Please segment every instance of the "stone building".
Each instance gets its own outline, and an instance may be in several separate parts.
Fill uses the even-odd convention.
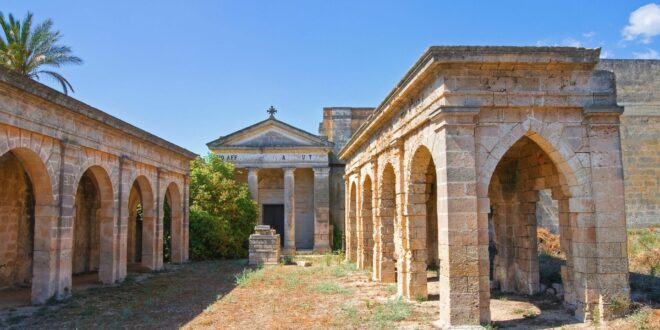
[[[562,47],[458,47],[432,47],[420,58],[368,119],[352,136],[337,156],[345,162],[346,256],[361,268],[372,267],[374,279],[387,282],[396,282],[399,294],[409,299],[427,296],[427,266],[437,266],[439,270],[440,302],[438,326],[467,326],[488,323],[491,278],[503,291],[534,295],[540,289],[536,243],[536,208],[540,191],[548,191],[557,204],[562,251],[567,257],[561,271],[565,304],[574,309],[576,318],[583,320],[610,315],[609,303],[615,299],[629,299],[626,241],[626,222],[621,141],[619,126],[623,107],[617,104],[615,76],[612,72],[598,69],[600,50]],[[496,251],[493,263],[489,260],[489,241],[495,242]]]
[[[321,253],[330,251],[331,230],[330,219],[330,198],[329,189],[330,167],[328,155],[333,145],[325,139],[294,127],[276,119],[274,115],[276,110],[271,106],[269,118],[246,128],[219,138],[206,145],[221,158],[234,164],[236,168],[236,177],[238,181],[247,183],[252,196],[259,206],[259,216],[258,223],[271,226],[282,236],[283,255],[293,255],[298,250],[311,250]]]
[[[25,77],[17,75],[0,68],[0,299],[23,289],[33,303],[43,303],[52,298],[61,299],[69,296],[79,274],[93,275],[98,282],[109,284],[123,281],[129,267],[159,270],[165,261],[180,263],[188,261],[188,178],[189,162],[195,154]],[[163,219],[171,222],[166,227]],[[136,216],[140,209],[143,217]]]
[[[627,219],[628,227],[643,227],[660,224],[660,60],[621,60],[601,59],[596,68],[603,70],[612,71],[616,76],[617,103],[626,108],[621,118],[621,141],[623,153],[624,177]]]

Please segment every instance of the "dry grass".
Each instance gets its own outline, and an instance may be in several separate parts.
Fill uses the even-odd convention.
[[[355,265],[342,263],[340,256],[304,256],[314,264],[306,268],[293,265],[268,266],[261,269],[246,266],[245,261],[220,261],[188,264],[156,274],[143,281],[133,279],[119,286],[98,288],[79,293],[69,301],[43,307],[26,307],[0,313],[0,328],[41,329],[101,328],[198,329],[388,329],[431,329],[439,314],[439,283],[435,280],[429,281],[429,299],[407,302],[396,298],[396,285],[372,282],[367,272],[355,270]],[[493,325],[501,329],[557,328],[572,329],[590,329],[592,325],[576,323],[558,302],[540,297],[493,296],[491,307]],[[660,320],[657,309],[643,307],[629,317],[606,324],[617,329],[641,329],[657,325]],[[436,273],[430,272],[429,279],[433,279]]]

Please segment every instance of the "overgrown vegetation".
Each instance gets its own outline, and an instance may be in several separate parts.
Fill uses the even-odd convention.
[[[386,325],[391,322],[395,322],[404,320],[410,316],[413,309],[413,304],[409,303],[398,297],[399,298],[390,299],[376,307],[373,314],[372,319],[376,326],[380,328]]]
[[[198,158],[191,162],[190,195],[190,253],[192,258],[196,260],[219,258],[233,258],[246,257],[248,252],[248,239],[254,228],[257,216],[257,205],[251,198],[246,184],[237,182],[234,175],[234,166],[220,159],[217,155],[211,154]]]

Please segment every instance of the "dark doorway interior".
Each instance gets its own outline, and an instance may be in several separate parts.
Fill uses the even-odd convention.
[[[263,224],[268,225],[272,228],[275,229],[278,234],[280,234],[280,242],[283,246],[284,238],[284,205],[278,204],[280,205],[263,205]]]

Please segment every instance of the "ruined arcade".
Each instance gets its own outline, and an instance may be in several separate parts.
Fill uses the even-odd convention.
[[[162,269],[164,262],[182,263],[188,261],[188,174],[189,162],[195,154],[25,77],[0,69],[0,221],[0,289],[3,297],[25,294],[27,300],[37,304],[70,296],[77,279],[81,276],[106,284],[121,282],[126,277],[128,268],[155,270]]]
[[[561,275],[565,290],[564,302],[580,321],[607,316],[611,299],[628,299],[629,295],[621,140],[618,120],[624,109],[617,104],[615,77],[612,72],[597,69],[600,50],[562,47],[432,47],[420,58],[339,153],[339,158],[345,161],[346,257],[363,269],[372,267],[374,280],[396,282],[398,293],[408,299],[425,298],[427,294],[427,266],[438,266],[440,293],[439,326],[473,326],[489,323],[491,283],[504,291],[531,295],[539,291],[535,208],[540,190],[549,190],[559,206],[559,226],[562,252],[567,256]],[[495,246],[490,257],[489,241]]]

